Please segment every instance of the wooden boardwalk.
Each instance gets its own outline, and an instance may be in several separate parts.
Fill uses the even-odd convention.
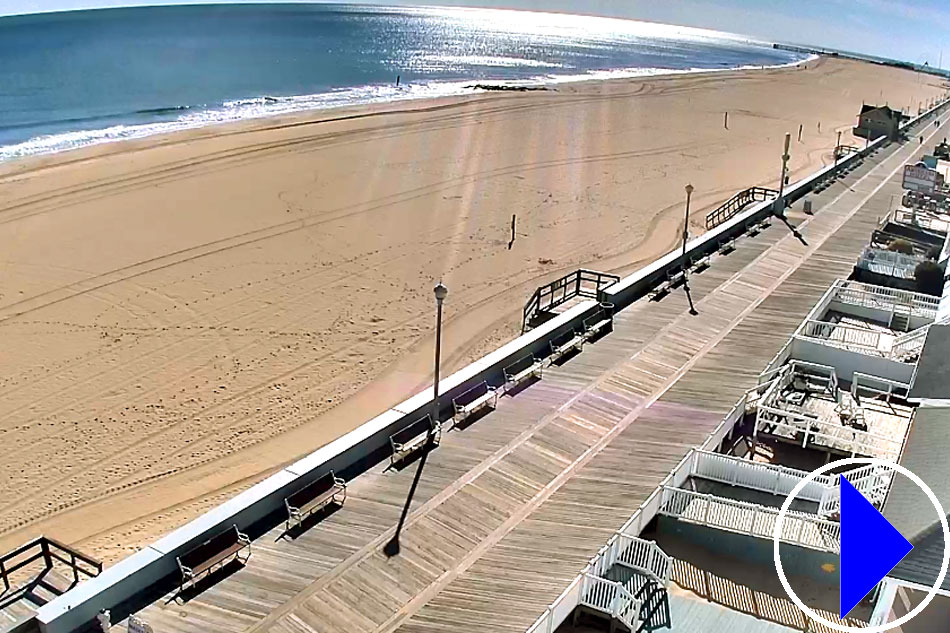
[[[916,145],[882,153],[814,199],[820,212],[801,227],[799,237],[778,220],[758,236],[741,239],[732,255],[714,258],[712,268],[690,279],[699,315],[690,317],[682,289],[658,303],[643,301],[617,314],[614,332],[515,396],[502,398],[497,410],[463,430],[448,433],[430,457],[402,538],[402,554],[390,560],[382,554],[406,495],[414,466],[397,473],[380,465],[350,483],[347,505],[294,539],[281,538],[282,525],[257,538],[247,567],[226,571],[185,602],[164,597],[139,613],[158,633],[210,631],[304,633],[524,631],[685,454],[704,439],[777,352],[834,278],[847,275],[891,196],[901,186],[895,176]]]

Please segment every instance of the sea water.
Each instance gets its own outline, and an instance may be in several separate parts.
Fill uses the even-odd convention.
[[[805,58],[803,54],[774,49],[769,44],[718,32],[627,20],[504,10],[390,7],[336,4],[231,4],[221,5],[145,7],[36,14],[0,18],[0,160],[238,120],[320,108],[462,94],[479,91],[474,84],[537,85],[630,76],[794,64]]]

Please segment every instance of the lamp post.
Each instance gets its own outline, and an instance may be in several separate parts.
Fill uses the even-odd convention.
[[[686,257],[687,242],[689,234],[688,230],[690,202],[694,187],[690,184],[686,184],[685,189],[687,196],[686,200],[685,215],[683,234],[682,261],[683,278],[684,282],[684,288],[689,304],[689,311],[692,316],[698,314],[694,307],[689,289],[687,272],[688,268]]]
[[[439,387],[441,343],[442,310],[444,301],[448,293],[448,289],[441,281],[435,286],[434,291],[437,307],[434,371],[433,398],[431,417],[431,424],[417,469],[398,523],[394,535],[384,547],[384,553],[390,557],[397,555],[400,551],[399,537],[402,529],[428,455],[433,446],[435,431],[439,424]]]
[[[842,132],[839,130],[837,134],[836,146],[834,152],[834,172],[837,176],[838,166],[838,162],[840,157],[841,145],[841,138]]]
[[[775,214],[781,217],[784,216],[785,205],[784,202],[784,189],[787,172],[787,164],[790,158],[789,152],[790,144],[790,133],[785,134],[784,149],[782,157],[782,165],[781,176],[779,185],[778,196],[776,200]]]

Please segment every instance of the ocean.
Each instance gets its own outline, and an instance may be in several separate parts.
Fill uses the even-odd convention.
[[[766,43],[718,32],[625,20],[502,10],[388,7],[338,4],[233,4],[127,8],[0,17],[0,161],[230,121],[320,108],[472,93],[476,83],[506,85],[549,85],[568,81],[791,64],[805,59],[805,54],[773,49]]]

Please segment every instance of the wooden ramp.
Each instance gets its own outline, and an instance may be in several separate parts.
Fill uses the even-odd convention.
[[[401,539],[402,554],[387,560],[381,549],[390,537],[415,468],[387,472],[381,465],[350,483],[347,504],[293,540],[281,538],[282,524],[256,540],[248,566],[222,574],[184,604],[168,595],[139,614],[159,632],[229,631],[305,633],[525,631],[685,454],[713,430],[836,277],[847,275],[889,198],[901,187],[896,175],[917,146],[907,146],[872,157],[846,179],[813,199],[819,212],[795,234],[780,221],[755,237],[740,240],[734,253],[714,259],[710,269],[689,279],[699,316],[689,316],[682,288],[659,302],[643,301],[615,315],[615,331],[516,395],[500,399],[498,409],[462,431],[448,432],[430,459]],[[792,214],[793,225],[804,217]]]

